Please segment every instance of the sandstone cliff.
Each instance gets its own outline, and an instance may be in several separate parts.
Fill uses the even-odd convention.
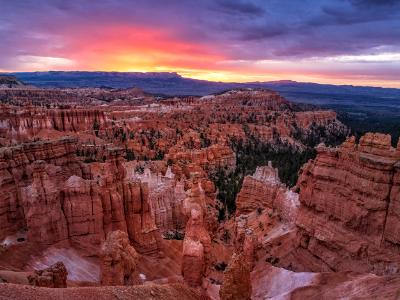
[[[140,283],[139,274],[137,267],[137,261],[139,257],[136,251],[130,244],[127,233],[120,231],[113,231],[108,233],[106,241],[102,244],[100,256],[101,258],[101,281],[102,285],[131,285]]]
[[[42,130],[53,130],[65,132],[90,132],[94,134],[94,129],[98,129],[106,123],[106,119],[104,114],[102,111],[94,109],[53,109],[31,108],[18,109],[11,107],[0,111],[0,138],[5,138],[15,142],[21,142],[29,140],[39,133]]]
[[[341,147],[332,149],[319,146],[317,158],[305,165],[298,183],[301,206],[296,223],[299,229],[298,233],[299,247],[297,251],[298,265],[301,269],[307,268],[308,260],[312,261],[312,270],[330,270],[334,271],[349,270],[382,274],[398,273],[400,269],[400,258],[398,232],[398,184],[400,151],[391,147],[391,141],[388,135],[368,133],[361,138],[358,145],[353,138],[349,138]]]
[[[169,159],[181,166],[185,171],[187,177],[190,177],[190,163],[199,166],[209,173],[214,173],[220,168],[226,169],[229,173],[235,169],[236,162],[236,158],[234,152],[228,146],[216,144],[209,147],[198,150],[185,150],[183,151],[179,148],[172,148],[166,157],[166,159]]]
[[[185,200],[183,210],[188,219],[183,246],[182,270],[182,274],[186,282],[191,286],[195,287],[201,285],[207,267],[210,262],[211,239],[207,227],[205,220],[206,210],[206,205],[204,193],[199,184],[195,177],[191,188],[188,192],[188,196]]]
[[[245,176],[242,187],[237,197],[236,202],[237,208],[236,215],[247,214],[256,210],[262,210],[266,208],[271,209],[276,209],[283,220],[290,222],[295,220],[297,215],[297,211],[299,204],[297,194],[289,190],[285,185],[281,183],[278,174],[278,170],[274,168],[269,164],[268,166],[258,167],[253,175]]]
[[[219,293],[222,300],[247,300],[251,299],[251,295],[252,293],[250,277],[251,268],[246,262],[243,254],[237,254],[235,253],[232,257],[227,269],[224,273],[223,283]]]
[[[125,170],[117,157],[110,154],[110,162],[104,163],[92,164],[90,168],[78,160],[75,155],[75,139],[63,139],[58,141],[23,144],[21,146],[1,149],[0,155],[2,180],[0,186],[0,240],[22,229],[26,228],[29,241],[33,241],[50,244],[65,240],[69,240],[93,254],[98,252],[98,247],[108,232],[119,229],[128,233],[130,238],[140,252],[155,253],[159,250],[159,242],[160,234],[155,224],[148,197],[148,185],[139,181],[125,180]]]

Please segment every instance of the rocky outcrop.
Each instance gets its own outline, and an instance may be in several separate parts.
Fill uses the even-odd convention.
[[[68,238],[73,241],[81,245],[92,245],[96,247],[99,246],[105,235],[104,226],[104,222],[103,203],[100,190],[97,184],[92,180],[86,180],[81,177],[72,174],[64,183],[64,185],[60,193],[60,198],[62,205],[61,211],[65,217],[66,223],[68,230]]]
[[[242,187],[237,197],[236,202],[237,209],[236,215],[246,214],[256,210],[261,210],[266,208],[278,210],[279,214],[283,220],[290,222],[295,220],[299,206],[298,195],[290,190],[283,184],[280,181],[277,169],[272,167],[270,162],[268,166],[258,167],[253,175],[245,176]]]
[[[349,139],[339,148],[326,148],[322,146],[318,148],[318,154],[315,160],[309,162],[304,166],[298,183],[301,206],[296,223],[299,229],[298,234],[299,247],[296,251],[297,260],[295,264],[299,269],[306,269],[309,265],[312,271],[327,270],[336,271],[349,270],[361,272],[373,272],[379,274],[388,274],[400,272],[400,257],[398,233],[398,167],[400,157],[400,151],[391,147],[391,140],[389,135],[368,133],[360,139],[359,145],[355,143],[354,137]]]
[[[0,88],[15,88],[24,87],[25,85],[24,83],[19,80],[14,76],[10,75],[0,75]]]
[[[205,221],[206,206],[204,192],[195,179],[190,190],[188,192],[188,196],[185,200],[184,207],[184,213],[188,218],[183,246],[182,270],[182,274],[186,282],[193,287],[201,285],[205,272],[210,260],[211,240]]]
[[[333,111],[307,111],[305,112],[296,112],[295,114],[295,118],[297,126],[306,129],[310,127],[313,123],[317,125],[324,126],[336,121],[336,113]]]
[[[64,288],[68,287],[66,282],[68,273],[67,270],[62,262],[57,262],[57,263],[47,268],[42,270],[38,270],[34,271],[34,274],[28,276],[29,284],[37,287],[58,288]]]
[[[139,181],[148,185],[148,199],[151,210],[151,213],[157,227],[161,233],[165,233],[169,231],[183,230],[187,220],[182,211],[183,207],[183,203],[186,196],[183,179],[179,181],[174,178],[176,177],[169,166],[164,176],[161,174],[156,174],[150,171],[150,169],[146,168],[143,173],[135,172],[133,167],[127,166],[129,170],[126,177],[128,180]]]
[[[126,232],[120,231],[119,230],[108,233],[106,241],[102,245],[100,254],[101,262],[101,281],[102,285],[131,285],[140,283],[139,274],[137,267],[137,260],[140,258],[134,248],[130,245],[128,236]]]
[[[289,102],[277,93],[271,90],[265,89],[234,89],[236,90],[231,90],[224,93],[211,98],[211,101],[215,102],[219,104],[228,105],[238,105],[256,107],[262,107],[263,109],[274,110],[278,111],[287,108],[289,104]]]
[[[192,163],[201,167],[209,173],[214,173],[220,168],[226,169],[228,173],[229,172],[234,171],[236,164],[236,158],[234,153],[229,146],[216,144],[209,147],[198,150],[189,150],[171,149],[166,158],[171,160],[175,163],[181,164],[184,169],[188,163]]]
[[[28,140],[35,136],[40,130],[53,130],[67,132],[90,132],[94,133],[94,129],[98,130],[106,121],[104,113],[102,111],[94,109],[51,109],[29,108],[23,109],[9,108],[7,109],[3,109],[0,113],[0,137],[19,142]]]
[[[221,300],[250,300],[252,292],[250,275],[251,269],[245,259],[243,253],[239,254],[234,253],[232,257],[227,269],[224,273],[223,282],[219,292]]]
[[[135,247],[140,253],[155,254],[160,250],[160,231],[157,227],[150,207],[148,186],[146,183],[134,182],[127,182],[124,186],[124,197],[125,217],[127,232]]]
[[[63,206],[60,200],[59,179],[61,170],[51,165],[46,165],[45,161],[37,160],[31,165],[32,169],[32,183],[28,186],[21,189],[21,204],[23,209],[23,213],[28,231],[28,239],[32,241],[41,242],[49,244],[57,242],[68,238],[68,229],[66,219],[63,210]]]
[[[50,142],[40,142],[24,144],[19,146],[0,149],[0,239],[4,239],[8,235],[12,234],[19,229],[35,223],[37,218],[38,229],[40,222],[47,222],[44,220],[40,220],[42,215],[51,210],[50,206],[61,208],[61,203],[56,204],[56,191],[59,190],[59,184],[72,175],[76,175],[85,178],[91,177],[87,167],[75,158],[75,140],[66,138]],[[67,231],[61,225],[52,224],[56,227],[49,231],[58,232],[64,237]],[[47,205],[47,194],[49,197],[49,209],[44,209],[41,205]],[[52,212],[52,218],[59,220],[63,216],[55,216],[56,212]],[[43,184],[48,185],[43,188]]]
[[[28,240],[48,244],[52,244],[64,240],[68,240],[92,254],[98,254],[98,248],[108,232],[115,230],[121,230],[128,233],[129,237],[140,252],[147,253],[155,253],[159,251],[159,244],[160,234],[155,224],[149,201],[148,185],[139,181],[125,179],[125,170],[116,154],[110,154],[110,162],[104,163],[92,164],[91,168],[79,161],[75,155],[75,139],[63,139],[58,141],[30,143],[17,147],[5,148],[0,152],[2,181],[0,183],[0,240],[22,229],[27,229]]]

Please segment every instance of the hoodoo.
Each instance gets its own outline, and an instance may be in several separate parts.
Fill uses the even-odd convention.
[[[335,299],[332,290],[342,297],[363,297],[373,288],[373,293],[392,296],[398,291],[400,263],[399,243],[400,144],[394,149],[389,135],[368,132],[358,140],[348,136],[348,129],[336,117],[336,113],[291,103],[273,91],[261,89],[240,89],[203,97],[188,97],[164,99],[136,91],[109,89],[45,89],[0,90],[10,101],[0,107],[0,224],[0,297],[19,299],[69,297],[73,298],[208,299],[299,299],[320,293],[330,299]]]

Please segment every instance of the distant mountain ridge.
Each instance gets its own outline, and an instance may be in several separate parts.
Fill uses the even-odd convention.
[[[10,88],[15,87],[24,86],[24,83],[18,80],[15,76],[9,75],[1,75],[0,73],[0,87],[5,87]]]
[[[183,77],[177,73],[171,72],[150,72],[146,73],[136,72],[104,72],[74,71],[51,71],[47,72],[24,72],[10,73],[26,83],[39,87],[103,87],[120,88],[139,87],[148,92],[157,94],[174,95],[205,95],[223,91],[224,90],[236,88],[254,88],[261,87],[274,89],[279,92],[287,92],[345,94],[349,93],[359,95],[363,94],[374,95],[381,97],[400,97],[400,89],[373,87],[366,87],[346,85],[337,85],[297,82],[289,80],[262,82],[236,83],[217,82],[187,78]]]

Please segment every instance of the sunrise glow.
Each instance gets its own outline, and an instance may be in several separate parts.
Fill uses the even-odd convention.
[[[349,2],[323,1],[289,10],[288,4],[266,3],[262,1],[253,1],[246,4],[227,1],[173,2],[166,8],[158,1],[132,3],[123,1],[76,2],[57,4],[52,1],[41,0],[35,5],[16,6],[13,2],[2,3],[3,12],[0,17],[0,36],[4,42],[0,50],[0,68],[3,72],[20,71],[72,70],[142,72],[176,72],[185,77],[215,81],[238,82],[289,80],[339,84],[370,85],[386,87],[400,87],[400,66],[399,37],[386,30],[398,22],[392,9],[384,4],[376,8],[385,18],[378,19],[369,6]],[[360,14],[361,21],[351,19],[355,13]],[[342,11],[340,17],[334,14],[339,7]]]

